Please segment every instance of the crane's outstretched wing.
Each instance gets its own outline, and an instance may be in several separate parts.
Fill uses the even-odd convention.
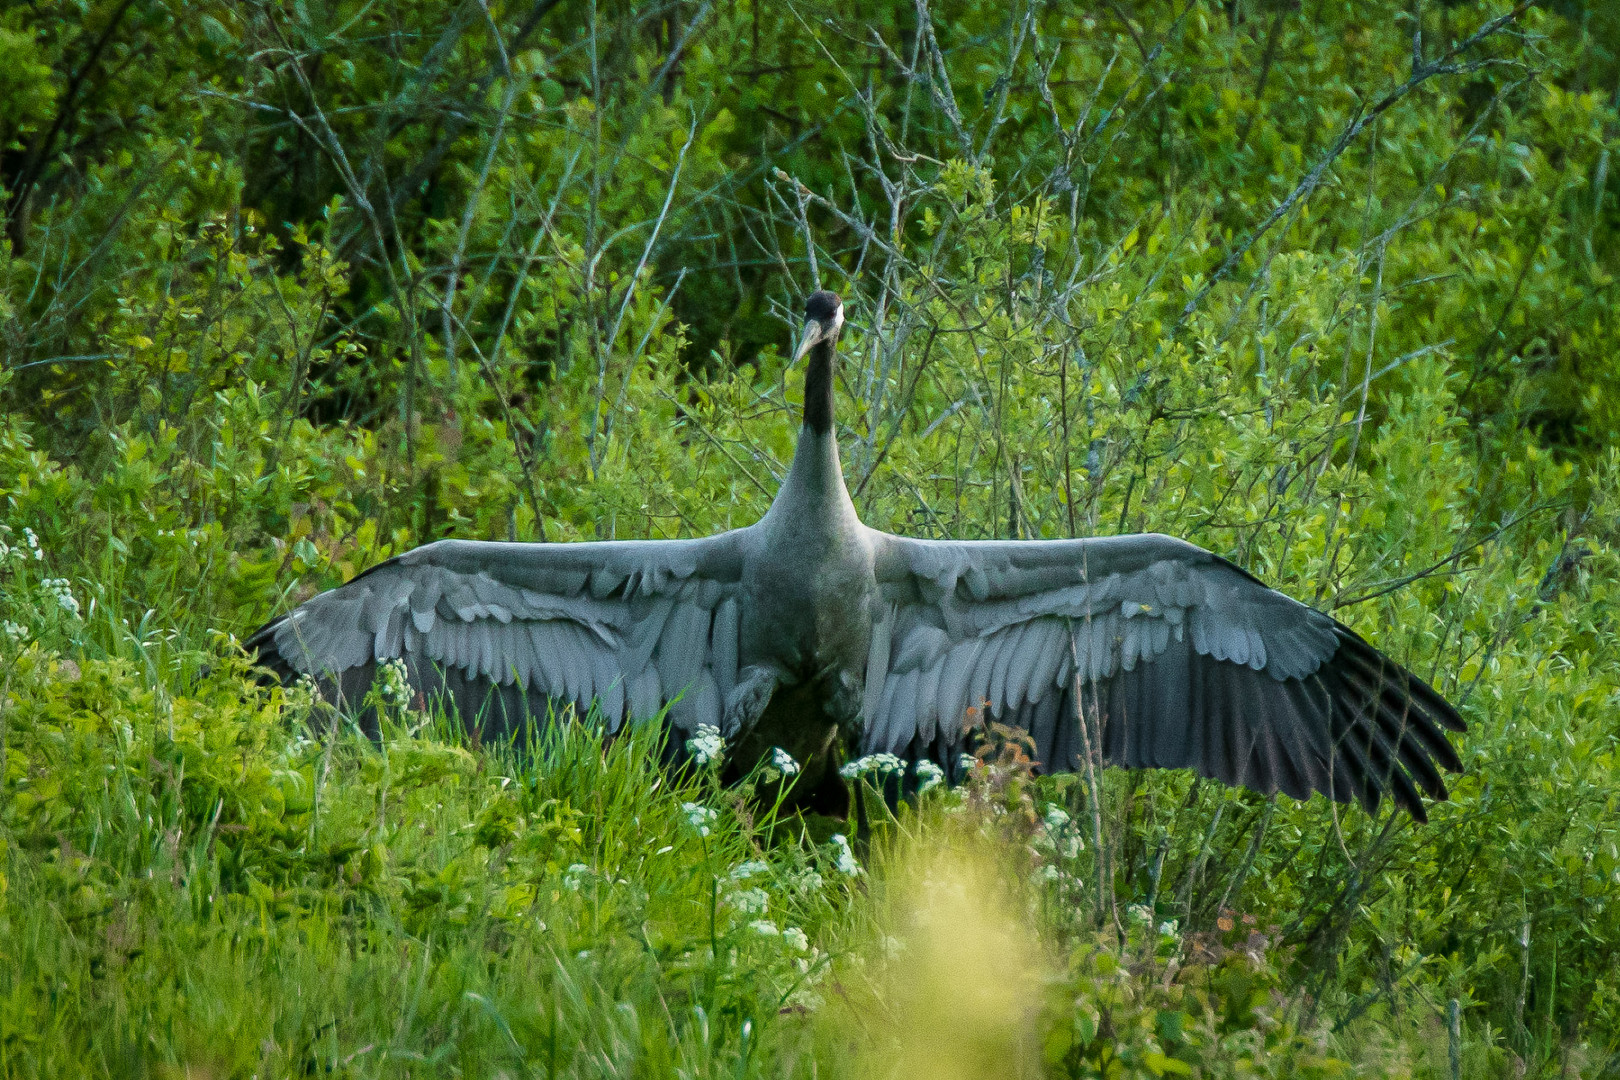
[[[668,702],[672,723],[690,733],[700,722],[716,725],[737,673],[742,529],[703,539],[539,544],[445,540],[420,547],[369,569],[344,585],[315,597],[255,632],[246,646],[284,680],[304,674],[319,676],[327,689],[356,706],[370,687],[379,662],[404,660],[412,688],[457,709],[465,721],[488,734],[509,731],[519,720],[572,704],[582,716],[595,698],[612,732],[627,718],[650,719]]]
[[[968,728],[986,718],[1028,730],[1045,770],[1075,769],[1084,745],[1075,693],[1105,762],[1130,767],[1188,768],[1224,783],[1306,799],[1314,790],[1373,809],[1385,792],[1418,820],[1427,820],[1420,796],[1447,797],[1439,769],[1461,769],[1443,730],[1466,730],[1457,713],[1439,694],[1342,624],[1268,587],[1228,561],[1183,541],[1153,534],[1069,541],[926,541],[876,534],[878,579],[887,603],[874,628],[864,705],[864,749],[954,763]]]

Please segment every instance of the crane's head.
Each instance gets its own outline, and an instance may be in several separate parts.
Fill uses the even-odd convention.
[[[843,303],[836,294],[825,290],[812,293],[807,299],[805,307],[805,322],[794,355],[795,362],[802,358],[812,347],[823,341],[836,341],[843,324]]]

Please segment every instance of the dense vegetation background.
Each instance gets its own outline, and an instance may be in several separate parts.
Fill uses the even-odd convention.
[[[371,0],[37,0],[0,9],[0,1073],[7,1075],[1069,1075],[1620,1076],[1620,655],[1616,649],[1620,452],[1620,10],[1605,0],[1103,0],[1099,3]],[[234,641],[269,615],[393,553],[440,536],[560,540],[705,534],[761,514],[791,453],[797,383],[781,357],[803,294],[820,285],[847,298],[840,432],[851,489],[869,524],[920,535],[1054,537],[1152,528],[1190,537],[1354,625],[1462,705],[1466,771],[1429,823],[1213,788],[1176,773],[1033,782],[1011,751],[980,766],[964,790],[930,793],[855,849],[692,775],[662,774],[651,733],[607,747],[578,727],[520,753],[476,746],[403,707],[380,745],[344,730],[314,701],[252,685]]]

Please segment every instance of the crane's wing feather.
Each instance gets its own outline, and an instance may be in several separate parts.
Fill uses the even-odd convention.
[[[1459,715],[1437,692],[1334,619],[1267,587],[1237,566],[1189,543],[1158,535],[1038,542],[928,542],[874,533],[878,577],[885,601],[867,670],[863,749],[954,763],[970,729],[991,720],[1028,731],[1043,769],[1073,770],[1090,736],[1105,762],[1131,767],[1189,768],[1224,783],[1305,798],[1315,791],[1373,808],[1385,793],[1422,820],[1421,796],[1446,797],[1440,770],[1461,768],[1444,732],[1465,730]]]
[[[439,541],[388,560],[265,625],[246,644],[283,679],[317,675],[333,693],[357,705],[371,685],[379,662],[404,660],[412,687],[430,700],[440,697],[487,733],[510,730],[519,720],[571,705],[582,715],[595,699],[611,731],[630,718],[647,719],[668,703],[674,725],[690,732],[700,723],[719,725],[724,695],[736,683],[738,658],[737,589],[742,567],[742,530],[703,539],[556,544]]]

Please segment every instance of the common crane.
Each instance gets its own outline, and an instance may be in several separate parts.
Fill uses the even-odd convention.
[[[403,659],[412,688],[492,735],[571,704],[582,715],[594,702],[610,731],[668,708],[668,721],[683,734],[713,724],[727,738],[733,766],[744,770],[779,746],[804,764],[803,791],[834,783],[839,753],[893,753],[913,762],[930,758],[952,772],[975,726],[994,720],[1027,731],[1044,770],[1076,769],[1089,733],[1105,762],[1133,768],[1186,768],[1223,783],[1305,799],[1314,791],[1373,810],[1385,793],[1418,820],[1427,820],[1421,796],[1447,797],[1440,770],[1462,767],[1444,732],[1466,730],[1455,709],[1428,685],[1331,617],[1277,592],[1229,561],[1180,539],[1155,534],[1040,541],[913,540],[863,526],[845,486],[834,429],[834,369],[844,310],[839,297],[821,290],[809,296],[794,361],[808,355],[803,424],[790,470],[767,514],[754,525],[699,539],[557,543],[440,540],[390,559],[264,625],[247,644],[281,678],[316,675],[342,700],[360,701],[382,662]]]

